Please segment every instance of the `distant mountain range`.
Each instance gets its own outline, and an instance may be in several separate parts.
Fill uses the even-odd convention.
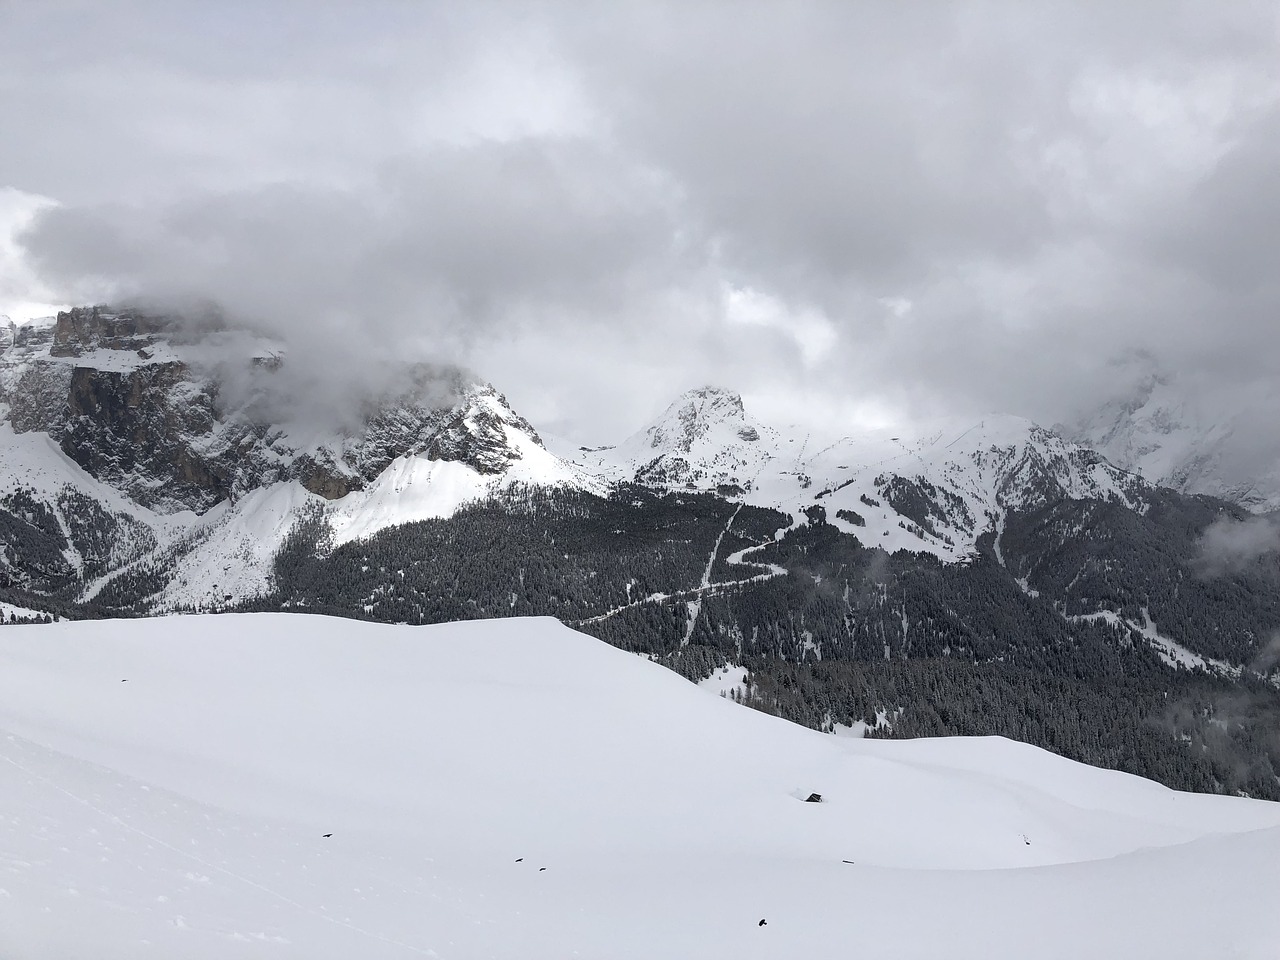
[[[295,400],[286,346],[227,326],[95,306],[3,331],[0,345],[0,615],[90,617],[200,611],[305,609],[400,623],[548,614],[697,679],[719,671],[742,676],[737,697],[810,726],[888,736],[997,732],[1187,788],[1280,797],[1280,748],[1266,732],[1280,724],[1280,676],[1269,653],[1280,622],[1275,556],[1211,578],[1200,565],[1199,540],[1210,524],[1244,522],[1250,509],[1271,506],[1265,473],[1246,486],[1215,478],[1232,434],[1173,411],[1166,383],[1153,381],[1136,402],[1111,406],[1074,431],[1051,431],[1013,416],[846,438],[825,447],[755,420],[733,390],[706,387],[683,394],[659,418],[612,448],[552,450],[493,386],[456,367],[403,365],[328,421]]]

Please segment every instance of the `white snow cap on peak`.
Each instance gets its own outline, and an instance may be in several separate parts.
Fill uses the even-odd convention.
[[[687,489],[748,488],[765,463],[776,456],[777,432],[747,415],[741,395],[735,391],[710,385],[685,391],[660,416],[614,448],[579,452],[576,459],[590,468],[616,479]]]

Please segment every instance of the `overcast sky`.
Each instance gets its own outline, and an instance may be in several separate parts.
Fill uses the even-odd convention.
[[[534,424],[586,441],[616,440],[687,388],[709,382],[738,388],[761,417],[866,426],[936,414],[1002,411],[1060,421],[1157,365],[1203,397],[1280,375],[1280,24],[1275,3],[1224,2],[726,3],[479,4],[246,2],[125,4],[0,1],[0,313],[139,295],[206,298],[305,347],[309,363],[345,379],[375,377],[389,355],[461,361],[493,381]]]

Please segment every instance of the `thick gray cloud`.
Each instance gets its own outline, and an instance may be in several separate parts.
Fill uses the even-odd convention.
[[[216,299],[234,313],[311,344],[318,370],[340,355],[351,378],[377,368],[386,346],[467,362],[498,382],[528,415],[563,432],[606,438],[636,424],[677,390],[706,380],[738,386],[767,415],[853,422],[998,408],[1054,422],[1127,385],[1113,359],[1141,350],[1209,396],[1274,379],[1280,366],[1280,191],[1272,175],[1280,155],[1280,44],[1270,3],[550,4],[534,6],[246,3],[0,6],[0,126],[24,133],[0,155],[0,185],[59,200],[21,235],[29,266],[49,295],[76,301],[123,294]]]

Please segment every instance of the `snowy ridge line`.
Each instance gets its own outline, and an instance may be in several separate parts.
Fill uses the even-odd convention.
[[[424,956],[439,956],[434,950],[419,947],[369,931],[292,899],[256,881],[173,845],[159,837],[133,826],[119,816],[102,809],[89,800],[25,766],[6,753],[3,759],[31,779],[40,782],[117,826],[211,871],[219,873],[262,892],[309,915],[329,922],[371,939]],[[6,740],[12,744],[21,739],[12,734],[6,734]]]

